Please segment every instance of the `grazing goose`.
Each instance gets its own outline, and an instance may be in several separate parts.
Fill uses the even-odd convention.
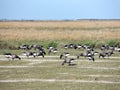
[[[113,53],[114,55],[113,49],[112,51],[106,52],[102,52],[99,54],[99,58],[102,58],[100,57],[105,58],[107,55],[108,59]]]
[[[120,52],[120,46],[116,46],[114,49],[115,51]]]
[[[32,47],[33,46],[29,47],[29,45],[25,44],[20,46],[19,45],[18,49],[26,50],[30,50]]]
[[[94,51],[92,48],[91,51],[88,51],[88,56],[87,54],[88,59],[93,61],[94,62],[95,61],[94,56],[100,52]]]
[[[113,46],[108,46],[109,51],[110,50],[114,50],[116,48]]]
[[[33,56],[33,52],[27,51],[22,53],[24,54],[23,55],[27,56],[29,59],[29,56]]]
[[[82,53],[78,55],[77,56],[78,59],[80,56],[88,57],[89,60],[95,61],[94,56],[95,55],[98,53],[99,52],[97,52],[93,50],[92,51],[88,51],[84,53]]]
[[[5,58],[11,58],[13,60],[16,58],[20,60],[22,59],[18,56],[19,55],[8,53],[3,54],[7,57]]]
[[[12,60],[14,60],[16,58],[20,60],[22,59],[17,55],[16,54],[12,54]]]
[[[80,56],[87,57],[88,52],[83,52],[85,53],[81,53],[77,55],[77,59],[79,59]]]
[[[42,48],[38,50],[40,51],[38,52],[44,53],[42,54],[46,55],[46,53],[44,49]]]
[[[102,50],[108,50],[108,46],[107,45],[103,45],[99,48]]]
[[[72,58],[69,58],[65,57],[65,58],[61,65],[64,65],[66,62],[69,66],[72,65],[71,62],[76,59]]]
[[[55,48],[51,48],[50,50],[49,48],[48,54],[53,53],[54,54],[58,52],[59,51]]]
[[[111,51],[110,51],[106,53],[109,58],[112,54],[114,54],[113,50]]]
[[[103,57],[101,58],[103,58],[106,56],[106,52],[103,52],[99,53],[99,58]]]
[[[71,43],[72,44],[68,44],[64,45],[64,48],[67,49],[69,48],[70,49],[74,48],[75,45]]]
[[[68,45],[64,45],[64,48],[67,49],[68,49]]]
[[[10,53],[4,53],[5,57],[7,58],[11,58],[12,56],[12,54]]]
[[[82,45],[78,44],[79,45],[74,45],[74,49],[81,49],[82,47]]]
[[[60,59],[62,59],[62,57],[66,57],[70,55],[71,54],[67,52],[63,52],[60,56]]]
[[[35,45],[37,44],[30,46],[35,50],[39,50],[43,49],[43,46],[41,45]]]
[[[38,56],[42,56],[44,59],[44,53],[40,51],[38,52],[34,52],[33,55],[35,59],[36,55],[38,58]]]
[[[74,48],[74,44],[70,43],[72,44],[69,44],[69,48]]]

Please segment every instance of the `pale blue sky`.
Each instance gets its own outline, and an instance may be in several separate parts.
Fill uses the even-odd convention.
[[[7,19],[11,20],[14,19],[19,20],[23,19],[30,20],[30,19],[37,20],[55,20],[72,19],[120,19],[120,0],[0,0],[0,19]]]

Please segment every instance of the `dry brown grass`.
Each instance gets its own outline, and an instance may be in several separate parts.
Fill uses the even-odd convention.
[[[0,36],[1,40],[87,40],[85,39],[92,40],[101,40],[118,39],[120,38],[120,21],[90,21],[84,20],[86,21],[71,21],[67,22],[63,21],[59,21],[53,22],[54,21],[34,22],[0,22]]]
[[[34,22],[16,22],[18,21],[10,22],[0,22],[0,28],[9,28],[7,29],[12,28],[43,28],[47,27],[52,28],[117,28],[119,27],[120,29],[120,22],[119,20],[115,21],[94,21],[84,20],[82,21],[46,21],[36,22],[38,21]]]
[[[36,30],[6,30],[2,29],[4,30],[0,30],[0,36],[2,40],[87,40],[85,39],[92,40],[104,40],[113,39],[120,38],[120,30],[114,31],[105,30],[105,31],[93,31],[79,30],[81,31],[77,30],[72,31],[68,30],[60,30],[56,31],[58,30],[54,31],[55,30],[48,31],[44,30],[40,31]]]

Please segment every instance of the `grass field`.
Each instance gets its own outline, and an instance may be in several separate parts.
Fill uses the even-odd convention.
[[[79,43],[82,44],[94,45],[96,47],[95,50],[100,51],[98,47],[103,44],[114,45],[119,44],[120,46],[120,21],[118,20],[106,20],[108,21],[100,20],[101,21],[95,20],[81,20],[79,21],[31,21],[33,22],[27,21],[16,21],[0,22],[0,90],[120,90],[120,52],[115,52],[115,54],[111,56],[113,57],[103,59],[99,59],[98,56],[99,55],[95,56],[95,62],[88,61],[87,58],[80,57],[80,59],[76,59],[73,66],[69,66],[67,65],[61,66],[62,60],[59,59],[59,56],[62,52],[67,51],[65,52],[70,52],[71,55],[77,57],[75,56],[79,53],[84,52],[84,50],[80,50],[68,49],[66,50],[62,47],[66,44],[72,43],[77,44]],[[12,61],[7,59],[3,56],[1,54],[8,52],[15,53],[22,56],[23,50],[17,50],[16,47],[17,47],[24,44],[30,44],[28,45],[36,44],[40,44],[44,46],[45,47],[45,51],[48,52],[47,46],[51,45],[49,44],[54,44],[59,51],[57,54],[45,55],[45,58],[39,57],[34,59],[33,57],[28,58],[23,56],[21,61],[17,60]]]
[[[67,64],[63,66],[61,66],[61,64],[63,60],[61,60],[57,57],[55,58],[47,59],[47,57],[43,59],[42,58],[32,59],[32,57],[29,59],[28,59],[24,57],[23,56],[22,61],[17,60],[13,61],[10,61],[4,58],[3,57],[3,61],[0,61],[0,90],[57,90],[84,90],[119,90],[120,86],[120,63],[119,58],[117,59],[105,59],[99,60],[101,59],[96,59],[96,62],[91,62],[85,59],[86,58],[81,58],[77,60],[74,63],[77,65],[72,66],[68,66]]]

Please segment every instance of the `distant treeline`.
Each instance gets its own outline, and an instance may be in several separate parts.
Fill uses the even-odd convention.
[[[84,21],[82,20],[89,21],[120,21],[120,19],[70,19],[58,20],[23,20],[25,19],[18,20],[14,20],[4,19],[0,19],[0,22],[9,21],[18,21],[22,22],[20,21],[25,22],[29,21],[33,22],[36,21],[34,22],[39,21]]]

